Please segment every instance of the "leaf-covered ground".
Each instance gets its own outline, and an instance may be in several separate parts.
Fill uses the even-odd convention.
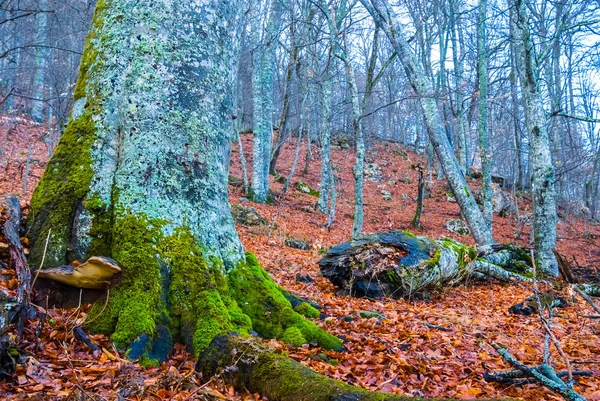
[[[507,308],[532,295],[528,285],[477,285],[443,289],[426,300],[369,300],[337,295],[333,285],[320,277],[317,263],[324,249],[349,239],[353,210],[353,151],[333,150],[334,172],[339,178],[336,220],[329,231],[324,227],[327,217],[313,210],[318,199],[291,188],[283,199],[273,205],[258,205],[244,199],[240,187],[231,186],[230,203],[254,207],[262,216],[277,223],[277,228],[237,226],[245,247],[256,254],[263,265],[284,288],[322,304],[329,318],[316,322],[331,332],[346,338],[347,353],[332,353],[308,346],[295,349],[273,340],[269,344],[317,371],[372,390],[419,395],[470,398],[502,396],[519,397],[528,400],[562,399],[534,383],[519,387],[484,382],[482,372],[508,369],[491,347],[492,342],[503,344],[521,361],[538,364],[542,351],[542,330],[536,317],[511,315]],[[52,310],[48,320],[39,325],[37,321],[29,322],[26,330],[27,350],[35,357],[13,378],[0,382],[0,394],[10,392],[14,398],[59,399],[82,391],[115,400],[120,388],[129,391],[125,399],[206,399],[201,397],[256,399],[257,395],[232,393],[226,386],[211,383],[194,394],[201,379],[192,369],[193,360],[180,348],[162,368],[142,368],[126,360],[101,336],[91,337],[106,349],[93,355],[72,336],[71,329],[84,312]],[[394,229],[409,229],[414,210],[417,186],[413,163],[425,164],[424,158],[408,151],[399,145],[379,143],[373,145],[367,156],[381,168],[384,180],[380,182],[365,181],[365,233]],[[578,378],[576,388],[589,400],[600,400],[600,328],[597,321],[585,319],[579,316],[592,313],[581,301],[575,300],[560,311],[553,329],[576,369],[595,371],[595,377]],[[45,129],[24,123],[10,133],[0,127],[0,194],[15,193],[22,195],[24,171],[30,142],[32,147],[27,190],[23,200],[28,199],[47,162],[47,148],[40,139]],[[558,248],[580,272],[590,277],[597,277],[600,260],[600,239],[588,239],[600,234],[600,228],[570,217],[560,221]],[[448,236],[471,244],[472,239],[453,235],[444,229],[445,222],[460,215],[458,206],[448,201],[444,181],[437,181],[433,173],[432,196],[426,199],[419,233],[436,238]],[[527,245],[530,227],[524,227],[520,240],[516,240],[517,224],[515,215],[503,218],[494,215],[494,234],[496,241]],[[317,190],[320,165],[317,148],[313,148],[308,174],[302,174],[306,151],[303,146],[294,182],[301,180]],[[284,147],[278,168],[286,176],[292,163],[294,145]],[[310,242],[312,250],[303,251],[284,246],[286,237]],[[244,153],[251,173],[251,135],[243,135]],[[240,178],[239,150],[234,146],[231,174]],[[360,310],[377,311],[385,318],[360,318]],[[309,275],[316,280],[307,284],[295,280],[297,274]],[[521,213],[530,213],[526,199],[520,202]],[[392,201],[383,200],[381,190],[391,192]],[[283,185],[272,180],[272,187],[277,194]],[[425,324],[440,326],[451,331],[438,330]],[[557,366],[563,366],[559,357],[552,357]]]

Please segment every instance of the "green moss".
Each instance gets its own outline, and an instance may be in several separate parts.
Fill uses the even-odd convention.
[[[48,248],[49,252],[46,265],[66,264],[65,256],[72,229],[72,215],[78,204],[87,194],[93,175],[90,149],[97,133],[90,110],[85,110],[80,117],[70,121],[49,164],[32,197],[31,203],[33,219],[31,222],[29,236],[32,240],[32,246],[29,264],[38,265],[42,257],[45,239],[50,229],[52,231]]]
[[[123,269],[121,280],[110,296],[106,309],[102,311],[103,304],[97,303],[90,313],[91,329],[111,336],[111,340],[121,347],[125,347],[141,334],[145,333],[151,336],[155,333],[157,321],[165,316],[165,305],[162,299],[161,276],[161,267],[156,256],[156,247],[162,239],[161,229],[164,222],[159,220],[149,220],[143,216],[128,214],[124,214],[115,221],[113,234],[115,239],[111,256],[120,263]]]
[[[312,196],[319,197],[320,195],[319,191],[315,190],[302,181],[298,181],[297,183],[296,181],[295,187],[297,190],[301,192]]]
[[[31,203],[33,213],[30,222],[29,236],[32,245],[30,259],[30,264],[37,265],[41,261],[45,240],[50,230],[52,231],[49,242],[45,266],[54,266],[72,261],[67,259],[72,232],[73,213],[87,194],[93,177],[91,147],[95,140],[97,134],[94,116],[101,107],[102,98],[99,94],[100,88],[90,86],[87,78],[93,65],[101,67],[102,63],[99,56],[96,34],[104,23],[103,16],[106,6],[106,0],[98,0],[93,23],[93,28],[88,36],[81,62],[80,73],[74,93],[75,100],[88,96],[82,114],[70,120],[53,156],[33,195]],[[92,239],[90,255],[108,255],[111,231],[109,225],[104,223],[112,211],[95,204],[92,216]]]
[[[307,342],[302,333],[300,329],[294,326],[291,326],[285,330],[281,339],[282,341],[295,347],[300,347]]]
[[[159,367],[161,362],[157,360],[149,357],[145,355],[144,355],[136,362],[140,365],[144,367]]]
[[[98,0],[96,6],[92,23],[92,28],[86,39],[83,53],[80,64],[80,72],[74,92],[74,100],[77,100],[86,96],[87,80],[88,75],[92,66],[96,62],[100,67],[101,65],[98,60],[99,54],[97,49],[100,44],[94,43],[98,40],[97,33],[100,32],[104,23],[104,15],[106,8],[106,0]]]
[[[291,305],[279,288],[270,278],[267,272],[262,269],[253,254],[246,252],[246,263],[242,263],[227,275],[232,296],[237,302],[242,311],[252,319],[252,328],[262,336],[268,338],[282,338],[285,331],[292,326],[297,327],[307,341],[317,343],[324,348],[333,349],[342,349],[342,343],[338,338],[327,333],[312,322],[305,319],[298,313],[292,309]]]
[[[308,303],[307,302],[303,302],[295,308],[295,311],[306,317],[310,318],[315,319],[320,317],[320,313],[319,310],[312,306]]]

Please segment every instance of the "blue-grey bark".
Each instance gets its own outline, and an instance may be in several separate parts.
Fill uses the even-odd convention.
[[[320,137],[321,145],[320,149],[321,159],[321,175],[319,191],[318,210],[322,213],[328,214],[329,210],[329,205],[331,198],[331,190],[334,183],[331,180],[332,176],[331,155],[331,130],[332,108],[332,94],[333,78],[328,66],[325,71],[323,81],[321,85],[322,117],[320,131]]]
[[[267,201],[269,194],[269,171],[272,145],[273,93],[275,62],[275,57],[283,7],[283,0],[271,0],[270,6],[265,29],[262,29],[262,23],[259,15],[253,15],[253,33],[256,47],[253,53],[253,69],[252,76],[253,98],[253,131],[254,135],[253,154],[253,164],[252,187],[253,199],[257,202],[263,203]]]
[[[481,165],[482,165],[482,174],[483,216],[491,232],[492,230],[493,207],[492,202],[492,182],[491,178],[492,156],[489,142],[488,123],[488,62],[487,51],[486,28],[486,18],[487,0],[479,0],[479,17],[477,33],[478,73],[479,103],[478,102],[479,118],[478,123]]]
[[[33,99],[31,112],[31,116],[34,121],[40,122],[44,122],[44,115],[43,110],[45,103],[45,87],[46,65],[46,58],[47,54],[46,50],[47,42],[47,24],[48,12],[40,12],[35,14],[37,27],[37,39],[41,45],[36,51],[36,70],[33,83]],[[39,10],[49,10],[48,4],[48,0],[40,0],[39,5]]]
[[[239,2],[230,0],[156,1],[152,8],[135,0],[106,0],[98,4],[94,25],[88,38],[71,119],[32,201],[38,208],[31,226],[37,238],[32,245],[32,255],[38,255],[51,226],[46,266],[54,266],[86,257],[93,240],[99,240],[95,216],[112,214],[112,220],[131,214],[164,221],[163,231],[166,236],[184,226],[214,254],[231,263],[243,258],[243,251],[230,214],[227,200],[228,160],[231,147],[234,83],[232,72],[238,59]],[[59,213],[57,205],[71,218],[59,227],[53,227],[53,218]],[[84,144],[78,149],[67,149],[75,143]],[[81,153],[71,158],[71,152]]]
[[[532,169],[533,205],[533,220],[534,242],[538,262],[544,272],[554,275],[558,275],[558,265],[552,250],[556,245],[556,226],[555,173],[551,156],[549,136],[546,127],[546,119],[539,89],[534,49],[530,34],[529,24],[526,12],[527,4],[525,0],[509,0],[511,32],[511,39],[514,45],[516,60],[525,106],[526,123],[529,134]]]

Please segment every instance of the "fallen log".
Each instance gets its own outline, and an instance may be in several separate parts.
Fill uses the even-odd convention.
[[[334,246],[319,262],[321,274],[338,287],[355,296],[380,297],[407,297],[445,285],[452,285],[460,283],[470,278],[479,279],[494,279],[506,282],[517,281],[527,281],[531,279],[531,258],[525,250],[509,244],[497,244],[485,247],[475,248],[447,238],[436,241],[426,237],[417,236],[407,231],[393,231],[368,235],[363,238]]]
[[[241,391],[245,389],[253,393],[258,393],[271,401],[416,401],[428,399],[406,395],[397,395],[371,392],[349,384],[323,376],[277,352],[266,348],[257,340],[232,334],[216,337],[209,346],[200,356],[195,369],[200,371],[205,379],[218,375],[222,379]],[[435,398],[439,401],[444,399]]]

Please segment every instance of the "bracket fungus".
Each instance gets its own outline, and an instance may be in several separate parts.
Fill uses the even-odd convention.
[[[40,270],[37,274],[40,278],[51,279],[74,287],[92,289],[101,289],[109,287],[113,278],[116,274],[121,272],[121,269],[116,261],[108,257],[94,256],[78,266],[67,265],[59,266],[55,268]]]

